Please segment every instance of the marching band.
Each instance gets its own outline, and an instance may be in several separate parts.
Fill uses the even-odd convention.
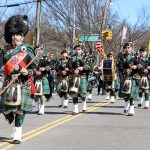
[[[23,124],[26,112],[32,111],[32,103],[31,98],[35,101],[36,107],[35,112],[40,115],[44,115],[46,102],[50,100],[55,88],[60,100],[58,107],[68,108],[69,97],[70,99],[71,97],[74,108],[71,115],[75,115],[79,114],[79,98],[82,102],[82,112],[85,113],[87,109],[87,100],[92,100],[92,93],[94,88],[98,88],[97,94],[106,94],[106,100],[110,100],[111,103],[115,103],[117,97],[123,98],[125,102],[124,109],[124,113],[131,117],[135,114],[134,107],[135,100],[138,100],[138,107],[149,108],[150,72],[150,58],[145,47],[141,47],[136,55],[132,50],[132,45],[129,43],[125,43],[123,47],[123,52],[120,53],[117,61],[114,57],[112,52],[107,54],[102,60],[98,66],[96,66],[93,58],[87,57],[89,58],[84,57],[81,45],[76,45],[73,50],[73,54],[71,56],[67,50],[62,50],[60,54],[60,60],[55,62],[49,61],[47,55],[37,56],[40,52],[40,47],[35,50],[30,45],[22,43],[29,29],[27,16],[17,15],[9,18],[5,25],[5,30],[4,37],[8,45],[4,47],[0,47],[3,58],[2,72],[3,82],[1,93],[1,104],[3,114],[9,124],[13,124],[13,131],[11,137],[13,140],[14,144],[21,144],[22,128],[22,124]]]

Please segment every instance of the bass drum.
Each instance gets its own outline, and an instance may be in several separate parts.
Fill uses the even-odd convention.
[[[103,80],[107,81],[111,81],[115,79],[116,66],[114,58],[113,60],[103,60],[102,63],[102,76]]]

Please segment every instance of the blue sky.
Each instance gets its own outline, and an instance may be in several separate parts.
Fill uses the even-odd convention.
[[[134,24],[135,21],[136,23],[137,17],[137,12],[143,7],[149,8],[149,12],[150,10],[150,0],[111,0],[112,2],[112,9],[118,12],[121,19],[127,19],[129,24]],[[7,1],[8,4],[23,2],[32,1],[32,0],[0,0],[0,5],[4,5],[6,2]],[[15,10],[15,7],[11,8],[6,8],[5,11],[6,9],[6,14],[10,14],[8,13],[11,12],[11,9]],[[35,5],[34,3],[34,7],[35,9]]]
[[[2,10],[0,11],[5,13],[2,13],[3,15],[2,19],[5,20],[7,20],[9,16],[14,15],[16,13],[18,13],[17,9],[18,11],[18,6],[14,7],[10,7],[12,8],[8,7],[9,8],[5,7],[1,7],[0,9]],[[18,4],[27,2],[31,2],[34,0],[0,0],[0,6],[3,6],[7,4],[7,5],[14,4]],[[29,6],[27,11],[26,14],[27,15],[31,14],[31,13],[35,15],[36,5],[35,1],[34,3],[27,4],[29,5],[27,6]],[[23,7],[26,7],[27,5],[25,4],[19,6]]]
[[[112,0],[112,5],[111,7],[119,13],[121,18],[124,19],[124,18],[127,19],[130,24],[134,24],[134,23],[137,19],[137,12],[143,7],[147,8],[148,10],[148,7],[150,12],[150,0]]]

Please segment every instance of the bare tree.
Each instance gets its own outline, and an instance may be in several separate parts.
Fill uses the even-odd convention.
[[[40,43],[43,44],[47,52],[53,53],[57,50],[57,57],[60,50],[67,48],[72,47],[73,35],[74,18],[73,13],[75,7],[76,12],[76,18],[75,22],[76,26],[76,36],[78,37],[82,35],[86,35],[101,34],[103,21],[103,16],[105,4],[105,0],[42,0],[42,7],[41,26],[41,30]],[[122,44],[120,40],[121,39],[122,29],[125,25],[128,29],[126,40],[127,43],[130,39],[135,45],[135,49],[144,43],[148,42],[149,36],[149,19],[150,15],[145,6],[138,12],[137,16],[137,20],[134,25],[130,25],[127,19],[121,20],[118,13],[113,11],[113,8],[109,7],[108,11],[107,22],[108,29],[113,32],[113,38],[111,41],[105,40],[104,43],[105,47],[105,51],[108,52],[112,51],[116,54],[121,50]],[[34,32],[35,20],[35,15],[36,3],[23,5],[13,8],[10,15],[17,14],[27,14],[29,17],[30,26],[32,32]],[[84,48],[88,51],[94,51],[94,44],[96,43],[90,42],[84,42]],[[1,28],[0,32],[0,36],[4,35],[3,34],[3,30],[4,21],[0,17],[2,30]],[[1,9],[0,13],[3,14],[4,10]],[[26,3],[29,0],[25,0]]]

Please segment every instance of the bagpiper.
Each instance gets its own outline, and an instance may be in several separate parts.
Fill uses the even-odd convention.
[[[140,73],[141,78],[139,82],[139,100],[138,107],[142,107],[142,106],[144,102],[144,107],[145,109],[149,108],[149,91],[150,87],[149,89],[148,73],[149,63],[148,56],[146,50],[146,48],[142,46],[139,50],[139,57],[138,55],[137,60],[139,63],[139,67],[141,68],[139,73]]]
[[[4,49],[4,54],[5,52],[4,59],[4,83],[3,87],[5,90],[5,88],[13,79],[13,83],[9,85],[9,86],[2,95],[2,111],[6,119],[9,123],[10,124],[14,124],[13,128],[13,132],[11,136],[12,139],[14,144],[20,144],[21,140],[22,132],[22,124],[23,124],[26,112],[31,111],[32,109],[32,102],[30,98],[31,93],[31,89],[34,89],[33,95],[36,92],[35,89],[32,78],[31,77],[33,73],[36,68],[35,57],[34,49],[29,45],[23,43],[24,38],[28,32],[29,28],[28,23],[28,17],[25,15],[15,15],[10,17],[7,21],[5,25],[4,31],[4,35],[5,41],[10,45],[6,45]],[[28,66],[28,68],[25,67]]]
[[[96,75],[94,71],[95,68],[94,63],[94,58],[91,57],[90,59],[90,56],[86,62],[87,64],[90,68],[88,74],[87,73],[88,78],[88,82],[87,93],[88,91],[87,98],[88,100],[92,100],[93,92],[94,87],[97,87],[97,80]]]
[[[78,104],[78,99],[80,96],[83,104],[82,108],[82,112],[86,112],[87,107],[86,104],[87,87],[88,85],[88,76],[87,76],[90,69],[90,68],[81,57],[82,50],[80,45],[76,45],[74,48],[74,53],[72,57],[72,69],[70,71],[72,74],[72,78],[69,79],[69,93],[72,98],[73,98],[74,110],[72,114],[73,115],[75,115],[79,113]]]
[[[120,83],[120,85],[122,96],[124,99],[125,100],[124,113],[127,113],[128,111],[128,116],[133,116],[135,114],[134,111],[134,102],[138,96],[138,90],[140,77],[139,72],[141,68],[139,63],[135,58],[134,54],[132,52],[132,48],[130,43],[125,43],[123,47],[123,53],[120,55],[119,66],[120,67],[119,70],[121,74]]]
[[[38,115],[44,115],[45,111],[45,106],[47,99],[47,98],[51,97],[49,96],[50,94],[50,90],[48,76],[49,78],[50,71],[51,69],[48,62],[47,63],[47,59],[46,57],[48,56],[43,56],[43,59],[40,59],[39,63],[38,64],[37,70],[35,72],[35,84],[37,92],[34,97],[34,99],[36,103],[36,108],[35,112],[36,111]]]
[[[70,55],[69,57],[67,50],[62,50],[61,53],[61,57],[57,66],[56,65],[57,77],[58,82],[57,91],[60,97],[60,102],[59,107],[67,108],[68,106],[68,98],[69,100],[68,90],[69,86],[68,81],[69,71],[72,67],[70,59]]]

